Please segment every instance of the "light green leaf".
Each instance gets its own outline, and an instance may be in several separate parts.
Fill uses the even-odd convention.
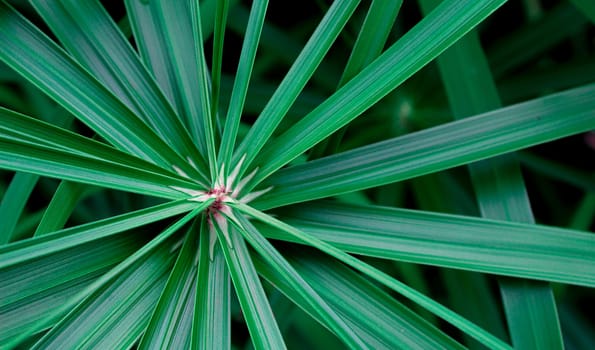
[[[449,0],[444,2],[406,34],[370,65],[313,111],[277,138],[254,162],[261,169],[253,181],[257,183],[338,129],[358,116],[428,63],[503,4],[506,0],[488,0],[479,2],[474,0]]]
[[[228,227],[225,234],[220,230],[223,229],[215,225],[217,232],[218,241],[222,248],[236,293],[242,309],[242,313],[251,336],[252,343],[256,349],[286,349],[285,344],[260,281],[245,243],[240,234],[233,227]]]
[[[368,11],[350,55],[338,85],[340,87],[357,75],[358,73],[380,55],[383,50],[396,18],[402,4],[402,0],[373,0]],[[346,125],[336,133],[312,149],[308,155],[309,159],[315,159],[333,152],[337,150],[338,146],[342,139],[347,127]]]
[[[46,36],[23,17],[5,3],[0,3],[0,12],[2,19],[0,23],[0,36],[4,44],[0,47],[0,59],[14,69],[74,115],[115,146],[168,169],[173,165],[177,165],[188,173],[199,176],[194,168],[178,155],[142,121],[92,76]]]
[[[216,244],[211,258],[210,253],[210,235],[207,224],[207,219],[203,217],[201,224],[199,263],[199,268],[196,289],[196,299],[194,307],[194,318],[192,336],[192,349],[203,349],[208,350],[216,348],[231,349],[231,322],[230,315],[231,289],[229,272],[226,264],[221,245]]]
[[[371,348],[378,349],[382,348],[391,349],[405,348],[416,349],[442,348],[447,349],[459,349],[463,347],[428,323],[419,316],[398,302],[388,294],[345,266],[329,257],[307,248],[300,247],[296,249],[284,249],[284,255],[296,270],[329,304],[353,329]],[[268,280],[313,317],[320,319],[315,311],[285,282],[285,278],[280,272],[276,271],[259,257],[254,257],[255,265],[260,274]]]
[[[155,79],[183,123],[186,123],[186,118],[182,116],[182,111],[183,99],[176,82],[176,77],[174,73],[173,63],[168,52],[167,40],[160,24],[160,21],[154,8],[151,4],[141,0],[126,0],[125,5],[131,24],[135,40],[141,58],[146,66],[152,73]]]
[[[78,304],[85,298],[103,288],[109,288],[108,283],[111,282],[129,268],[140,261],[140,265],[146,259],[148,254],[152,253],[157,247],[169,240],[171,242],[172,236],[182,227],[213,202],[212,199],[202,203],[198,206],[194,203],[193,210],[170,226],[148,243],[136,251],[122,262],[101,276],[83,290],[44,316],[37,324],[40,329],[47,327],[55,323],[58,317],[69,310],[73,310],[69,315],[82,310],[75,308],[85,303]],[[58,243],[50,247],[44,247],[43,253],[46,254],[52,251],[57,251],[68,246],[72,241],[68,241],[69,236],[64,239],[59,239]],[[17,254],[17,259],[11,259],[10,251],[5,259],[3,254],[0,255],[0,268],[8,267],[16,262],[24,260],[19,256],[22,254]],[[31,332],[21,332],[18,336],[11,340],[11,347],[20,343],[31,336]],[[55,330],[48,333],[39,341],[51,340],[53,336],[62,337],[68,337],[68,334],[63,334]],[[26,257],[30,259],[40,254],[36,251],[32,253],[27,251],[27,241],[23,242]],[[48,235],[35,239],[41,241],[48,239],[54,238],[54,235]],[[89,231],[78,234],[88,241],[91,240],[83,235]],[[126,334],[121,334],[124,341],[130,341],[130,338],[126,338]],[[171,249],[165,249],[161,251],[169,255]],[[71,336],[84,336],[84,334],[74,334]],[[13,245],[20,249],[21,248],[18,243]],[[62,235],[69,230],[63,230]],[[87,302],[93,302],[91,297]],[[102,236],[99,233],[95,236]],[[134,314],[130,315],[134,318]],[[111,339],[103,339],[108,341]]]
[[[407,298],[435,314],[475,339],[488,346],[495,349],[510,349],[510,346],[479,327],[430,298],[418,292],[393,278],[384,272],[346,253],[342,250],[332,245],[321,240],[315,236],[295,228],[266,214],[241,203],[233,203],[232,205],[242,212],[284,232],[295,239],[300,243],[309,245],[316,248],[341,261]]]
[[[241,158],[245,155],[242,171],[246,170],[252,161],[259,153],[308,81],[322,60],[359,3],[359,0],[348,0],[344,1],[335,1],[323,18],[299,55],[258,118],[234,154],[233,163],[237,164]]]
[[[216,123],[215,118],[217,116],[211,114],[211,89],[208,79],[206,59],[203,44],[203,37],[201,25],[201,14],[198,0],[190,1],[190,7],[192,22],[193,38],[194,48],[196,51],[198,70],[198,85],[199,95],[195,97],[200,104],[203,128],[205,134],[205,138],[207,153],[207,158],[210,171],[211,184],[218,177],[217,160],[215,141],[215,136],[214,127]]]
[[[4,343],[23,332],[35,333],[44,330],[37,322],[86,288],[96,279],[114,265],[120,262],[129,256],[143,244],[148,241],[149,237],[140,238],[133,234],[128,235],[114,235],[51,253],[36,259],[30,259],[20,264],[0,269],[0,277],[3,282],[0,287],[0,343]]]
[[[533,225],[460,216],[373,206],[360,206],[335,203],[311,203],[282,211],[284,221],[340,248],[353,253],[403,261],[503,275],[595,287],[595,278],[592,273],[595,264],[590,257],[595,253],[595,235],[573,230],[537,225]],[[259,229],[271,238],[297,241],[289,236],[276,231]]]
[[[273,186],[273,190],[255,201],[254,206],[261,208],[270,208],[382,185],[469,163],[585,131],[595,128],[595,118],[591,118],[595,105],[595,83],[586,86],[496,110],[473,117],[413,133],[281,170],[264,183],[264,187]]]
[[[306,303],[309,309],[321,319],[324,325],[332,331],[349,347],[355,349],[364,349],[368,347],[354,332],[351,328],[320,296],[283,257],[262,235],[250,222],[241,215],[236,215],[239,221],[238,229],[243,236],[265,261],[267,265],[271,266],[277,275],[281,276],[283,283],[287,284],[290,289],[299,296],[300,300]]]
[[[188,188],[197,188],[195,184],[174,173],[161,168],[96,141],[86,138],[35,119],[0,108],[0,163],[6,168],[104,186],[118,188],[126,191],[133,190],[143,193],[151,193],[172,198],[180,197],[180,193],[167,186],[174,186]]]
[[[219,165],[226,164],[229,170],[231,167],[230,162],[235,144],[241,117],[248,90],[248,87],[264,22],[266,12],[268,5],[268,0],[259,0],[253,2],[248,23],[238,66],[227,113],[226,121],[222,138],[219,157]]]
[[[230,0],[222,0],[216,1],[215,16],[213,47],[212,60],[211,79],[212,83],[211,94],[211,115],[214,119],[218,113],[222,65],[223,57],[223,52],[225,32],[230,3]],[[209,13],[204,11],[203,7],[203,13]]]
[[[175,77],[177,90],[180,95],[180,114],[185,117],[186,124],[201,154],[207,155],[206,133],[203,122],[207,116],[203,114],[203,104],[207,103],[203,98],[201,91],[203,83],[201,76],[206,77],[207,72],[201,71],[204,67],[198,64],[199,60],[197,46],[201,46],[203,42],[195,42],[199,39],[194,37],[193,12],[194,1],[170,1],[159,0],[146,3],[141,6],[150,6],[156,15],[158,28],[164,33],[166,50],[171,65],[169,73]],[[205,110],[210,111],[210,107]]]
[[[163,242],[147,256],[140,259],[120,274],[108,285],[102,287],[88,296],[42,338],[35,345],[34,349],[59,349],[80,347],[109,349],[128,348],[132,346],[140,336],[146,327],[153,310],[166,283],[168,274],[172,267],[175,255],[171,253],[175,248],[179,239],[173,236]]]
[[[70,53],[108,87],[138,116],[142,117],[168,144],[185,158],[190,157],[201,171],[204,178],[206,168],[201,157],[174,111],[126,39],[119,30],[99,1],[66,1],[58,2],[34,0],[33,5]],[[101,30],[95,30],[99,26]]]
[[[190,344],[194,304],[196,292],[196,275],[197,271],[198,237],[200,233],[195,224],[189,229],[184,240],[184,243],[159,299],[155,306],[146,330],[137,348],[141,349],[188,349]]]
[[[136,192],[170,199],[181,198],[186,195],[168,186],[175,186],[185,188],[192,187],[187,182],[145,171],[140,170],[54,149],[41,146],[35,146],[29,143],[11,141],[0,138],[0,164],[3,168],[33,173],[40,175],[63,179],[128,191]]]
[[[196,207],[196,203],[182,200],[161,205],[120,215],[83,225],[54,232],[54,233],[17,242],[0,247],[0,269],[4,269],[38,259],[68,249],[128,230],[190,211]]]

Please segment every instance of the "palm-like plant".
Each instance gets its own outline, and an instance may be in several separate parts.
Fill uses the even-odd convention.
[[[279,349],[292,337],[290,312],[294,304],[350,348],[463,348],[439,326],[436,315],[466,334],[465,343],[493,348],[554,348],[563,346],[557,311],[549,282],[595,287],[595,238],[591,233],[535,224],[516,158],[500,155],[595,128],[595,85],[589,84],[503,107],[475,28],[506,0],[422,0],[419,5],[428,15],[383,51],[402,3],[394,0],[374,0],[367,9],[356,0],[333,1],[253,124],[241,118],[246,109],[259,104],[247,99],[249,88],[267,87],[254,76],[264,68],[255,64],[258,43],[278,45],[276,55],[262,55],[263,65],[291,52],[291,37],[265,24],[268,0],[254,0],[248,15],[235,1],[125,1],[127,15],[118,26],[98,1],[30,1],[61,44],[62,48],[6,3],[0,3],[0,59],[51,98],[58,106],[41,100],[43,120],[0,108],[0,168],[16,171],[0,207],[0,281],[0,343],[6,347],[29,346],[36,348],[228,348],[244,341],[231,331],[231,320],[242,317],[255,348]],[[375,188],[385,199],[398,193],[385,185],[468,164],[481,217],[439,214],[439,210],[467,215],[464,193],[454,202],[437,178],[419,177],[416,193],[425,211],[398,209],[392,200],[371,201],[360,191]],[[423,75],[400,94],[390,94],[439,55],[438,66],[455,121],[431,118],[418,121],[417,130],[379,141],[391,119],[421,117],[414,100],[423,97]],[[311,107],[300,95],[354,12],[365,15],[337,89]],[[81,197],[105,198],[97,187],[144,195],[118,198],[140,202],[123,213],[102,218],[91,213],[92,222],[63,229]],[[410,283],[424,289],[417,264],[445,267],[445,277],[463,300],[459,315],[429,296],[399,281],[393,271],[400,271]],[[40,175],[62,180],[30,237],[16,223]],[[230,97],[222,93],[223,40],[227,28],[236,28],[244,38]],[[456,272],[464,270],[517,278],[498,280],[503,302],[496,301],[484,274]],[[589,0],[574,0],[576,7],[595,20],[595,8]],[[367,132],[344,129],[362,114],[374,121],[360,124]],[[566,4],[551,13],[571,12],[584,27],[588,19]],[[203,43],[212,30],[213,48],[209,70]],[[373,119],[383,106],[395,110],[387,119]],[[516,64],[503,53],[499,74]],[[94,138],[71,119],[72,115],[96,134]],[[508,325],[507,333],[497,310],[502,304]],[[130,21],[136,51],[126,38]],[[298,121],[293,115],[298,108],[308,110]],[[514,49],[514,42],[503,46],[499,53]],[[523,39],[529,38],[538,29],[529,29]],[[590,179],[582,182],[592,192]],[[323,332],[325,341],[336,339]]]

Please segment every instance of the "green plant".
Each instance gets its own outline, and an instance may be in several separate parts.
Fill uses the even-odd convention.
[[[588,231],[595,210],[592,175],[528,153],[512,156],[510,152],[592,130],[595,126],[592,51],[574,55],[569,63],[548,63],[564,72],[554,86],[544,86],[539,68],[516,77],[513,69],[532,61],[562,38],[588,32],[595,15],[595,6],[588,0],[559,5],[497,47],[489,64],[475,29],[506,0],[421,0],[425,17],[411,28],[392,29],[401,1],[375,0],[365,6],[354,0],[334,1],[297,57],[291,55],[300,34],[278,31],[264,23],[268,1],[254,1],[249,12],[235,1],[125,1],[127,15],[117,24],[98,1],[30,1],[61,44],[62,48],[6,3],[0,3],[0,60],[51,99],[47,100],[22,81],[14,80],[27,101],[8,87],[0,91],[3,103],[41,118],[0,108],[0,168],[16,172],[4,192],[0,213],[0,344],[6,347],[63,348],[228,348],[245,346],[239,319],[245,321],[253,347],[272,349],[295,346],[333,347],[339,341],[350,348],[457,348],[482,344],[490,348],[561,348],[563,342],[551,283],[595,287],[595,237]],[[535,224],[517,160],[578,187],[585,194],[571,228]],[[233,85],[222,75],[224,38],[229,27],[244,37]],[[42,176],[61,180],[49,204],[19,220],[31,193],[43,198],[43,190],[34,188]],[[422,211],[400,209],[405,179]],[[289,60],[292,66],[279,85],[271,89],[276,62]],[[423,273],[441,277],[450,297],[445,301]],[[528,100],[503,107],[494,76],[503,79],[508,101]],[[437,58],[445,95],[437,81],[428,79],[436,68],[421,69]],[[470,184],[459,177],[445,170],[469,164]],[[589,331],[576,326],[574,340],[590,344]],[[339,36],[348,51],[330,49]],[[490,289],[497,281],[502,301]],[[63,229],[72,214],[76,225]],[[260,105],[258,91],[270,96]],[[131,30],[137,52],[127,41]],[[454,326],[450,331],[435,315]],[[534,39],[548,29],[553,35]],[[338,61],[346,67],[335,75]],[[314,87],[303,90],[312,77]],[[305,340],[299,334],[319,335]],[[425,271],[421,265],[441,267]],[[259,43],[265,52],[257,57]]]

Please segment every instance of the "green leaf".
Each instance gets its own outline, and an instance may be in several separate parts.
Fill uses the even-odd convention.
[[[480,273],[451,269],[439,269],[448,296],[449,304],[455,310],[503,340],[509,339],[499,307],[501,303],[497,295],[492,291],[489,276]],[[416,200],[420,209],[440,212],[475,216],[479,214],[471,194],[467,193],[466,189],[462,188],[459,175],[455,181],[454,171],[450,171],[427,175],[414,179],[413,184],[415,186]],[[471,348],[482,348],[478,343],[469,337],[465,337],[465,344]],[[473,299],[473,303],[468,302]]]
[[[159,299],[154,308],[150,321],[139,345],[138,349],[164,349],[168,348],[175,349],[188,349],[190,344],[194,302],[196,291],[196,283],[198,244],[198,230],[192,226],[185,235],[184,243]]]
[[[187,182],[164,176],[83,156],[45,147],[34,146],[29,143],[9,141],[0,138],[0,164],[3,168],[33,173],[41,175],[107,187],[173,199],[186,196],[169,186],[176,186],[186,188],[190,187]]]
[[[194,307],[194,318],[192,336],[192,349],[212,349],[216,348],[229,349],[231,345],[230,295],[231,289],[229,273],[221,247],[217,243],[213,249],[213,257],[210,256],[210,232],[208,232],[207,219],[203,218],[201,224],[200,237],[199,268],[196,289],[196,299]]]
[[[245,243],[240,234],[230,227],[226,228],[221,228],[215,224],[218,239],[224,254],[231,277],[242,311],[244,318],[251,336],[252,343],[256,349],[286,349],[285,344],[260,281]],[[225,235],[221,230],[226,230]]]
[[[315,30],[297,58],[258,118],[234,154],[233,163],[237,164],[242,157],[246,157],[240,175],[246,170],[252,161],[259,153],[264,145],[296,99],[326,54],[359,3],[359,0],[335,1]]]
[[[448,0],[443,3],[406,34],[370,65],[313,111],[277,138],[254,162],[260,169],[253,182],[257,183],[326,137],[358,116],[428,63],[503,4],[506,0],[488,0],[479,2],[474,0]]]
[[[222,138],[219,157],[219,165],[226,164],[228,169],[232,168],[230,161],[232,156],[242,113],[248,90],[249,83],[264,22],[266,12],[268,5],[268,0],[253,1],[253,3],[247,27],[234,83],[227,113],[226,121]]]
[[[152,3],[139,0],[126,0],[125,5],[132,27],[133,33],[139,54],[145,65],[152,73],[158,84],[176,112],[181,121],[186,125],[187,120],[182,114],[183,97],[177,85],[177,79],[174,73],[173,63],[168,52],[168,43],[160,23],[157,12],[151,4]]]
[[[353,329],[356,334],[362,338],[369,347],[376,349],[384,348],[388,349],[409,348],[429,349],[433,348],[454,349],[463,347],[397,301],[392,297],[353,271],[333,259],[313,250],[302,247],[295,249],[284,249],[284,255],[296,270],[329,304]],[[312,316],[319,319],[317,313],[285,282],[286,278],[278,271],[276,271],[259,257],[254,257],[255,265],[260,274]]]
[[[29,259],[17,265],[0,269],[0,277],[3,282],[0,286],[0,342],[4,343],[23,332],[37,332],[44,330],[38,326],[37,321],[42,319],[46,314],[59,307],[84,289],[94,280],[104,273],[111,267],[125,259],[147,241],[149,237],[139,239],[134,235],[114,235],[54,252],[35,259]]]
[[[128,108],[149,123],[155,131],[185,158],[190,157],[203,173],[206,169],[202,159],[174,111],[126,39],[98,1],[74,1],[52,2],[35,0],[32,4],[71,54],[117,95]],[[94,29],[100,27],[101,31]]]
[[[349,347],[355,349],[364,349],[368,347],[354,332],[345,322],[320,296],[283,257],[262,235],[250,222],[241,215],[237,215],[239,225],[237,227],[240,232],[249,243],[262,257],[267,265],[271,266],[275,272],[282,278],[283,283],[287,284],[290,289],[299,296],[300,300],[304,302],[309,307],[310,311],[317,315],[322,321],[324,325],[332,331]]]
[[[357,75],[358,73],[380,55],[386,43],[402,4],[402,0],[374,0],[371,4],[365,19],[351,53],[338,85],[340,87]],[[319,158],[323,155],[327,155],[336,150],[345,132],[347,125],[334,134],[328,139],[313,148],[309,154],[309,159],[314,159]]]
[[[189,221],[213,202],[212,199],[202,203],[198,206],[194,203],[192,211],[171,225],[152,240],[115,267],[102,275],[96,280],[75,296],[71,298],[44,316],[37,324],[42,329],[55,323],[58,317],[67,311],[76,307],[83,298],[86,298],[92,293],[96,293],[99,289],[106,288],[107,283],[118,277],[131,266],[146,259],[148,254],[152,253],[158,246],[171,239],[176,232]],[[27,241],[23,242],[23,247],[17,245],[18,243],[11,246],[24,249],[26,254],[16,254],[18,258],[10,260],[11,256],[10,252],[4,256],[0,247],[0,269],[6,267],[23,260],[20,255],[24,255],[29,259],[63,249],[68,247],[68,243],[73,243],[68,236],[63,239],[58,239],[57,244],[47,244],[51,247],[44,247],[41,254],[36,250],[31,253]],[[19,344],[30,336],[32,332],[21,332],[18,337],[12,339],[12,346]],[[43,242],[44,240],[62,236],[69,233],[69,230],[64,230],[59,233],[52,235],[43,236],[35,239]],[[59,332],[50,331],[39,341],[56,336],[65,336]],[[91,240],[84,235],[93,230],[88,230],[83,232],[75,238]],[[161,251],[169,255],[170,249],[165,249]],[[97,232],[96,236],[101,236],[103,232]],[[73,310],[69,315],[73,314],[77,310]],[[80,337],[85,334],[75,334]],[[123,340],[129,341],[131,339],[127,338]],[[87,299],[87,303],[93,300]],[[109,229],[108,225],[105,229]]]
[[[229,203],[246,214],[282,231],[296,239],[300,243],[312,246],[343,262],[396,292],[416,303],[435,314],[467,334],[486,345],[495,349],[508,349],[511,347],[484,330],[430,298],[418,292],[393,278],[384,272],[346,253],[342,250],[332,245],[321,240],[315,236],[295,228],[287,224],[244,204],[238,203]]]
[[[564,349],[564,347],[558,314],[551,286],[547,283],[524,280],[505,280],[501,285],[501,293],[511,336],[515,348],[530,349]]]
[[[590,130],[595,127],[595,119],[591,117],[595,104],[595,83],[586,86],[496,110],[473,117],[413,133],[281,170],[264,183],[264,187],[273,186],[273,190],[255,201],[254,206],[261,208],[270,208],[382,185],[469,163],[574,134]]]
[[[163,242],[147,256],[140,259],[114,279],[109,285],[103,287],[89,295],[43,337],[35,345],[34,349],[58,349],[79,347],[113,349],[131,347],[141,335],[145,328],[153,310],[166,283],[168,274],[172,267],[175,255],[170,252],[175,249],[178,239],[174,236]]]
[[[189,173],[201,176],[187,162],[178,155],[141,120],[92,76],[46,36],[23,17],[3,2],[0,6],[1,19],[0,24],[0,36],[4,43],[0,48],[0,59],[14,69],[74,115],[115,146],[168,169],[175,165]]]
[[[180,197],[180,192],[168,187],[173,186],[188,188],[197,187],[180,176],[106,145],[35,119],[0,108],[0,163],[6,168],[99,185],[117,188],[127,191],[134,190],[143,193],[151,193],[172,198]]]
[[[61,230],[54,233],[17,242],[0,247],[0,269],[8,268],[14,265],[22,264],[61,251],[68,249],[128,230],[190,211],[196,207],[196,203],[180,200],[182,201],[171,202],[105,219],[71,228]]]
[[[207,155],[206,131],[203,122],[207,116],[203,114],[205,110],[210,112],[210,108],[203,107],[206,102],[202,93],[206,73],[203,66],[199,65],[198,46],[202,46],[202,42],[197,42],[198,38],[194,38],[193,11],[194,1],[151,1],[142,6],[150,6],[157,20],[157,27],[164,33],[166,50],[169,56],[169,61],[171,65],[169,73],[175,77],[177,90],[180,95],[179,99],[182,104],[178,107],[186,120],[186,124],[201,154]]]
[[[197,99],[201,107],[203,130],[205,134],[205,138],[207,153],[207,157],[212,183],[218,176],[218,172],[216,160],[217,157],[216,152],[214,127],[216,116],[211,114],[211,88],[208,80],[206,59],[203,44],[203,37],[201,25],[201,17],[199,1],[195,0],[190,2],[193,36],[194,40],[198,67],[198,84],[199,94]]]
[[[212,83],[211,94],[211,115],[214,119],[218,115],[219,97],[220,91],[221,73],[223,57],[223,50],[226,25],[230,2],[229,0],[222,0],[220,1],[216,1],[215,18],[215,23],[213,45],[211,79]]]
[[[15,140],[20,140],[31,143],[35,145],[45,145],[52,148],[61,149],[69,152],[83,155],[114,163],[142,169],[149,171],[166,175],[174,175],[174,170],[164,169],[148,162],[126,153],[115,149],[105,144],[53,125],[0,107],[0,137]]]
[[[595,253],[595,236],[584,232],[552,227],[509,222],[374,206],[351,205],[335,203],[310,203],[283,211],[284,221],[340,248],[353,253],[389,259],[510,276],[595,287],[595,278],[592,273],[595,264],[590,257]],[[295,241],[297,240],[275,230],[261,231],[271,238]]]
[[[343,85],[354,77],[364,68],[378,57],[382,52],[402,4],[402,0],[373,0],[353,48],[339,84],[339,87]]]

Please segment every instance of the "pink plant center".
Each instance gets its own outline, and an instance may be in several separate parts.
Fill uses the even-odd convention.
[[[218,186],[220,187],[215,187],[207,191],[206,195],[216,200],[207,208],[207,213],[211,215],[222,215],[218,213],[227,207],[223,202],[228,201],[231,197],[229,196],[232,191],[225,186]]]

